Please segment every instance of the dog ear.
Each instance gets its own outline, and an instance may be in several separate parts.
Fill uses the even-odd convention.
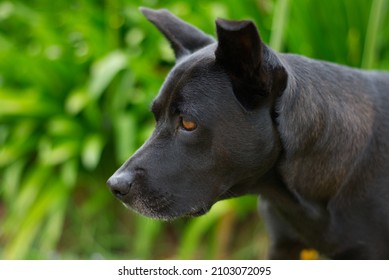
[[[248,20],[240,21],[234,21],[217,19],[216,24],[218,41],[218,45],[215,54],[216,60],[225,70],[230,78],[236,97],[245,108],[249,110],[255,108],[262,99],[272,93],[279,94],[285,89],[287,80],[287,74],[276,54],[263,43],[253,22]]]
[[[155,10],[141,7],[140,10],[146,17],[149,21],[153,23],[164,35],[170,43],[174,51],[177,60],[182,57],[190,54],[210,44],[214,43],[214,39],[195,27],[183,21],[169,12],[169,11],[165,9]]]

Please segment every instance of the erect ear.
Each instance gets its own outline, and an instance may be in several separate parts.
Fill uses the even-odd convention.
[[[236,97],[247,110],[254,109],[263,98],[270,95],[274,96],[282,93],[286,86],[287,78],[286,71],[282,65],[276,54],[263,43],[253,22],[248,20],[240,21],[233,21],[217,19],[216,24],[218,41],[218,45],[215,54],[217,63],[221,65],[229,75]]]
[[[170,43],[174,51],[177,60],[178,59],[210,44],[214,43],[214,39],[200,30],[193,26],[188,24],[172,14],[166,9],[155,10],[147,8],[140,8],[141,12],[145,15],[147,19],[155,25],[164,35]]]

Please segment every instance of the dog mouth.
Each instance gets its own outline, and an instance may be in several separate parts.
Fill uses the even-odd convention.
[[[139,214],[155,219],[163,220],[167,221],[181,218],[190,217],[198,217],[204,215],[210,211],[212,204],[208,205],[204,204],[200,206],[199,205],[191,207],[190,209],[187,208],[188,204],[180,207],[178,204],[174,203],[174,199],[167,200],[160,197],[152,199],[148,198],[148,199],[137,197],[130,201],[122,202],[125,207]]]
[[[174,209],[165,209],[165,211],[161,211],[161,209],[154,209],[144,205],[140,206],[139,205],[135,206],[127,203],[122,202],[123,205],[128,209],[133,211],[138,214],[154,219],[156,219],[166,221],[170,221],[175,220],[181,218],[193,218],[202,216],[208,213],[210,209],[203,208],[199,210],[195,210],[187,212],[174,211]]]
[[[204,215],[209,212],[209,211],[211,207],[206,207],[208,208],[202,208],[199,210],[195,210],[191,212],[190,212],[186,215],[184,216],[191,217],[198,217]]]
[[[186,215],[182,215],[185,217],[189,217],[193,218],[202,216],[208,213],[212,206],[212,205],[210,206],[204,206],[200,208],[201,209],[196,208],[191,211],[189,211]]]
[[[142,207],[137,207],[129,206],[137,212],[148,217],[163,220],[173,220],[181,218],[192,218],[202,216],[208,213],[211,207],[212,206],[206,207],[204,206],[200,208],[194,208],[188,211],[188,210],[176,208],[171,206],[163,209],[160,208],[156,209],[147,205],[142,205]]]
[[[198,197],[197,199],[189,198],[183,200],[183,197],[177,194],[165,190],[148,188],[147,185],[134,182],[127,194],[115,195],[122,203],[127,208],[141,215],[160,220],[173,220],[186,217],[198,217],[207,214],[214,203],[211,201],[206,201]]]

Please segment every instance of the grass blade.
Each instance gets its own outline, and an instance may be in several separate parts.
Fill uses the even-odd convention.
[[[373,0],[372,2],[369,19],[365,41],[364,50],[362,59],[362,63],[361,67],[366,69],[370,69],[374,67],[376,63],[376,58],[378,42],[378,36],[386,11],[387,4],[387,0]]]
[[[271,48],[275,50],[280,51],[282,50],[283,41],[285,28],[288,17],[289,9],[289,0],[278,0],[274,12],[272,28],[272,30],[269,44]]]

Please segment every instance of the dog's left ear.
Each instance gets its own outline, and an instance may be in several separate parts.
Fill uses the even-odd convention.
[[[141,7],[140,10],[146,17],[152,23],[163,33],[170,43],[174,51],[177,60],[186,55],[188,55],[210,44],[214,43],[214,39],[195,27],[183,21],[169,12],[169,11],[165,9],[155,10]]]
[[[247,110],[254,109],[263,98],[270,95],[275,96],[280,95],[286,87],[287,78],[287,74],[285,69],[275,53],[263,43],[253,22],[248,20],[240,21],[234,21],[217,19],[216,24],[218,40],[218,45],[215,54],[217,63],[220,64],[229,76],[234,90],[234,94],[240,102]]]

